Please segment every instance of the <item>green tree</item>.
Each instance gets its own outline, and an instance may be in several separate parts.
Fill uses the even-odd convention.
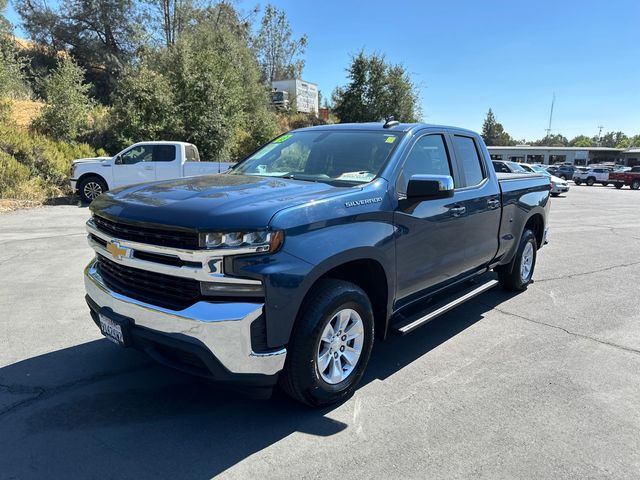
[[[46,104],[42,111],[41,115],[34,120],[34,126],[36,130],[50,135],[56,139],[70,141],[74,141],[88,130],[88,119],[93,103],[88,94],[90,86],[84,82],[84,71],[69,56],[63,56],[54,72],[43,80],[44,90],[46,94]]]
[[[614,132],[611,131],[602,136],[599,141],[599,145],[603,147],[618,148],[625,148],[629,143],[629,139],[622,131]]]
[[[420,119],[419,97],[414,84],[403,66],[387,64],[383,55],[374,54],[367,56],[361,51],[352,58],[352,62],[347,70],[349,82],[346,86],[335,88],[332,97],[335,112],[342,122],[358,122],[377,121],[393,116],[397,119],[404,122],[414,122]]]
[[[149,68],[145,63],[139,66],[127,69],[123,75],[116,93],[111,114],[114,129],[117,134],[117,139],[121,145],[133,143],[142,139],[149,140],[160,140],[179,133],[181,128],[176,109],[173,87],[166,76]]]
[[[508,133],[504,129],[503,125],[496,120],[491,108],[490,108],[484,121],[482,129],[482,136],[487,146],[506,146],[515,145],[516,143]]]
[[[305,52],[308,40],[306,34],[294,40],[291,27],[284,11],[268,4],[265,9],[259,30],[253,44],[256,50],[259,64],[262,70],[263,80],[269,84],[275,80],[300,77],[304,66],[302,56]]]
[[[569,142],[567,138],[560,134],[549,134],[539,140],[532,142],[532,145],[539,146],[557,146],[564,147],[569,146]]]
[[[583,135],[578,135],[571,140],[570,139],[569,146],[576,147],[589,147],[594,145],[593,141],[590,137]]]
[[[128,70],[116,95],[113,110],[115,135],[123,143],[156,138],[188,141],[197,145],[204,159],[215,161],[237,160],[276,135],[278,131],[277,120],[268,103],[268,89],[260,80],[260,72],[254,52],[250,47],[249,28],[229,3],[222,3],[199,12],[197,22],[190,22],[171,48],[153,51],[143,66]]]
[[[4,102],[7,98],[11,98],[28,96],[29,92],[26,86],[23,73],[24,59],[19,56],[16,46],[12,27],[10,23],[3,15],[7,5],[7,0],[0,0],[0,102]],[[3,109],[7,109],[8,105],[4,104]]]
[[[109,102],[116,85],[118,76],[134,57],[142,42],[142,17],[138,4],[132,0],[63,0],[53,8],[44,0],[17,0],[15,6],[22,18],[25,29],[37,43],[47,46],[54,51],[69,50],[76,62],[86,71],[87,80],[93,85],[93,94],[104,103]]]

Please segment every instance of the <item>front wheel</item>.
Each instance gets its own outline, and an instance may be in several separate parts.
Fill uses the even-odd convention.
[[[640,180],[634,179],[636,180],[633,180],[630,186],[631,189],[636,190],[640,189]]]
[[[579,179],[574,179],[574,183],[577,185],[581,185],[582,181]]]
[[[605,187],[607,187],[609,185],[608,182],[602,182],[602,186]]]
[[[363,375],[370,357],[374,336],[374,319],[371,303],[364,291],[350,282],[332,279],[323,279],[310,292],[298,316],[289,346],[284,370],[281,376],[281,386],[294,399],[311,406],[320,406],[342,401],[352,394]]]
[[[589,177],[586,181],[586,184],[589,186],[593,186],[595,183],[595,179],[593,177]]]
[[[531,282],[537,257],[537,242],[533,231],[526,229],[523,233],[516,254],[509,264],[501,266],[496,269],[499,281],[502,287],[508,290],[517,291],[525,290]]]
[[[559,193],[555,193],[553,191],[550,195],[553,197],[557,197],[561,194]]]
[[[96,176],[89,176],[91,177],[86,177],[79,182],[78,187],[78,191],[81,199],[86,203],[90,203],[101,194],[107,191],[107,184],[100,178]]]
[[[614,185],[616,189],[620,189],[622,188],[624,184],[622,183],[615,183]]]

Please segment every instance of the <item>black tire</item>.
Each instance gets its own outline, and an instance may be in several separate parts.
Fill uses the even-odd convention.
[[[560,177],[561,179],[566,181],[567,179],[565,175],[560,175]]]
[[[514,257],[509,264],[498,267],[496,270],[500,284],[504,289],[514,291],[522,291],[526,289],[532,280],[537,257],[537,242],[533,231],[526,229],[521,237],[518,248]],[[532,245],[532,262],[531,267],[525,279],[521,274],[521,270],[523,259],[523,254],[528,244]]]
[[[553,193],[553,192],[549,194],[553,197],[557,197],[561,194],[559,193]]]
[[[89,203],[99,195],[107,191],[108,189],[106,182],[101,178],[97,176],[88,176],[81,179],[77,186],[78,192],[80,197],[83,202]]]
[[[606,187],[610,184],[607,182],[602,182],[602,186],[604,187]]]
[[[574,179],[574,183],[577,185],[581,185],[582,181],[579,179]]]
[[[591,177],[590,177],[586,179],[586,184],[589,186],[593,186],[595,183],[595,178]]]
[[[640,180],[636,179],[634,179],[631,184],[630,187],[631,189],[636,190],[640,189]]]
[[[374,320],[371,302],[363,290],[349,282],[332,279],[323,279],[318,282],[309,293],[305,302],[301,308],[287,349],[288,351],[284,369],[280,377],[281,386],[288,395],[305,404],[316,407],[342,401],[352,394],[363,375],[370,357],[374,336]],[[328,383],[324,380],[318,366],[318,360],[321,336],[328,324],[340,310],[353,309],[360,317],[364,326],[363,331],[364,339],[360,355],[352,371],[343,381],[334,384]]]
[[[625,185],[622,183],[615,183],[614,185],[616,189],[620,189]]]

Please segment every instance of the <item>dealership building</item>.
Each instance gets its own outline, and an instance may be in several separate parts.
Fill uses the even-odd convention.
[[[556,164],[565,163],[575,165],[606,164],[618,164],[631,166],[640,164],[640,148],[625,149],[604,147],[558,147],[536,146],[490,146],[488,149],[493,160],[502,160],[523,163]]]

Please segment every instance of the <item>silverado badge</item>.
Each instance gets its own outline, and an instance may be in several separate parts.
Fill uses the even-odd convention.
[[[107,243],[106,248],[109,253],[117,260],[130,257],[131,250],[125,247],[121,247],[117,242],[114,241]]]

